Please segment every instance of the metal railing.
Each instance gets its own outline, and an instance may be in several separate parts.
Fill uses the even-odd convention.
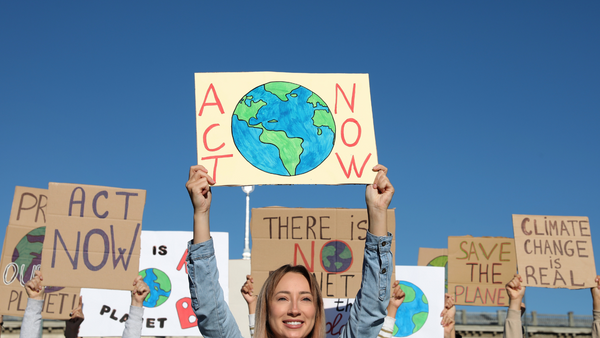
[[[593,320],[593,315],[574,315],[572,311],[565,314],[539,314],[535,311],[533,311],[524,315],[524,324],[528,326],[564,327],[591,327]],[[503,325],[506,318],[507,312],[506,310],[499,310],[496,312],[468,312],[465,310],[457,310],[456,317],[456,324],[463,325]]]

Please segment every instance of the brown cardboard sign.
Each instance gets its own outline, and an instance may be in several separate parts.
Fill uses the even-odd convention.
[[[519,273],[523,277],[524,285],[549,288],[562,288],[575,289],[590,288],[596,286],[595,279],[596,273],[589,220],[587,217],[561,216],[513,215],[513,223],[517,253]]]
[[[448,292],[448,249],[426,248],[419,248],[418,262],[417,266],[428,266],[445,267],[445,292]]]
[[[132,282],[139,271],[140,239],[142,228],[142,218],[146,195],[146,190],[116,188],[99,186],[59,183],[49,183],[48,219],[46,232],[49,239],[44,242],[43,251],[45,259],[41,262],[45,281],[50,284],[92,288],[130,290]]]
[[[6,231],[1,262],[1,268],[3,281],[0,285],[0,314],[16,316],[23,316],[28,298],[24,286],[40,268],[42,258],[42,247],[45,237],[48,195],[46,189],[29,188],[16,186],[9,224]],[[71,311],[78,303],[80,288],[73,288],[55,287],[45,282],[46,287],[45,294],[45,301],[42,312],[42,317],[46,319],[68,319]]]
[[[252,234],[252,272],[256,289],[260,289],[270,273],[285,264],[306,266],[315,276],[321,288],[323,297],[348,298],[354,297],[360,288],[364,255],[364,244],[368,227],[367,209],[316,209],[269,207],[252,210],[251,230]],[[388,212],[388,232],[395,234],[395,212],[391,208]],[[395,239],[391,244],[393,253],[395,248]]]
[[[448,237],[448,285],[450,292],[455,294],[456,305],[491,306],[508,306],[509,299],[504,286],[513,278],[516,271],[515,243],[512,238],[492,237],[481,237],[464,236],[460,237]]]
[[[448,249],[426,248],[419,248],[418,261],[418,266],[430,266],[447,267],[448,257]]]

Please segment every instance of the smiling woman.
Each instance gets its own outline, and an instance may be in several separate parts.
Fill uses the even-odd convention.
[[[258,311],[255,332],[256,337],[272,337],[276,338],[289,337],[307,337],[313,331],[312,338],[325,337],[325,317],[321,293],[316,280],[304,266],[296,266],[284,265],[270,275],[261,292],[257,304]]]
[[[361,288],[351,309],[349,319],[339,337],[343,338],[366,337],[376,337],[383,324],[389,299],[389,290],[393,268],[393,263],[391,251],[392,237],[387,231],[387,212],[394,190],[387,176],[387,170],[384,166],[378,165],[372,169],[378,173],[373,184],[367,186],[365,195],[369,219],[369,230],[366,237]],[[219,283],[213,244],[210,234],[209,215],[212,198],[211,186],[214,182],[203,165],[191,166],[186,186],[194,207],[194,238],[188,245],[187,265],[193,309],[198,321],[198,326],[204,338],[238,338],[242,336],[226,303]],[[271,274],[266,280],[258,297],[255,332],[254,338],[325,338],[325,320],[322,296],[317,282],[312,274],[303,266],[284,265]]]

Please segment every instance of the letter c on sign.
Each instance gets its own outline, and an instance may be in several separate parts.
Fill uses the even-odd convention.
[[[529,222],[529,218],[524,218],[521,225],[522,231],[525,235],[531,235],[532,233],[531,231],[527,231],[526,228],[526,223]]]
[[[207,135],[210,130],[217,126],[219,126],[219,124],[213,124],[206,128],[206,129],[204,133],[203,134],[203,143],[206,150],[211,151],[217,151],[224,147],[225,143],[222,143],[219,147],[210,149],[207,143]]]

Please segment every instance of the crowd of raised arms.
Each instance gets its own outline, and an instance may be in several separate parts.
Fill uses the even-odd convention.
[[[392,283],[393,259],[390,249],[393,237],[387,231],[387,210],[395,190],[387,176],[387,168],[378,164],[372,169],[377,173],[373,184],[367,186],[365,194],[369,221],[369,226],[365,244],[361,287],[351,308],[348,321],[340,333],[341,338],[359,337],[363,338],[392,337],[396,313],[405,296],[398,282]],[[312,274],[303,266],[284,265],[270,274],[260,291],[256,295],[252,276],[248,275],[240,291],[248,304],[250,336],[254,338],[325,338],[325,315],[322,296],[317,282]],[[215,183],[203,166],[191,166],[186,186],[194,208],[193,221],[193,238],[188,244],[187,265],[192,305],[200,331],[205,338],[238,338],[242,335],[225,301],[223,292],[218,281],[218,273],[212,240],[210,236],[209,214],[212,198],[211,186]],[[44,300],[44,285],[42,272],[37,271],[34,278],[25,284],[28,300],[20,332],[21,338],[36,338],[42,335],[42,311]],[[504,326],[504,338],[523,338],[521,319],[526,307],[522,302],[525,292],[521,276],[517,275],[505,286],[510,302]],[[143,309],[143,301],[151,290],[139,275],[132,283],[131,306],[122,337],[141,337]],[[461,337],[455,331],[455,309],[453,296],[445,294],[444,308],[440,316],[445,338]],[[592,337],[600,338],[600,276],[596,276],[597,286],[591,289],[593,304],[593,316]],[[71,312],[71,319],[66,321],[65,337],[77,337],[80,326],[84,319],[81,297],[79,306]]]

